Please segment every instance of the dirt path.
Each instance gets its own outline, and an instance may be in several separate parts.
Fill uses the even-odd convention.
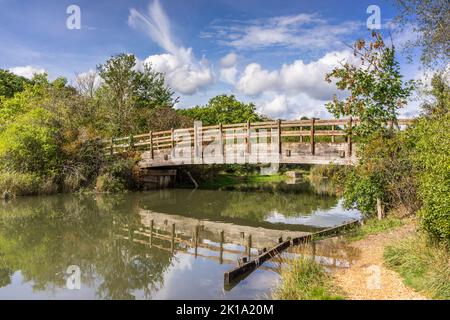
[[[376,299],[397,300],[395,299],[421,300],[427,298],[404,285],[401,278],[396,272],[389,270],[383,266],[383,255],[384,247],[393,243],[415,232],[415,224],[408,224],[395,230],[378,234],[368,236],[361,240],[350,243],[350,246],[360,250],[360,256],[350,268],[337,270],[333,275],[337,284],[344,290],[348,299],[360,299],[369,300]]]

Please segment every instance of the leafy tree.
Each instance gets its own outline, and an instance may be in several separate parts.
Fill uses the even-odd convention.
[[[431,83],[431,89],[426,92],[434,97],[434,101],[430,102],[426,102],[421,106],[426,116],[440,117],[450,112],[450,87],[449,76],[441,72],[437,72],[433,77]]]
[[[253,121],[260,121],[266,118],[257,113],[255,105],[252,103],[244,103],[237,100],[234,95],[219,95],[209,100],[209,102],[204,106],[198,106],[189,109],[179,110],[180,114],[187,116],[198,121],[202,121],[203,125],[215,125],[221,123],[225,124],[242,123],[248,120]]]
[[[358,40],[354,45],[354,56],[359,57],[360,65],[356,65],[346,62],[325,76],[327,81],[337,80],[336,84],[339,90],[348,90],[350,94],[347,98],[340,100],[335,96],[332,102],[326,104],[327,109],[337,118],[350,116],[359,117],[360,125],[356,127],[355,131],[361,138],[367,138],[376,133],[384,132],[389,121],[397,122],[397,110],[405,104],[413,89],[413,85],[411,81],[403,83],[399,65],[395,58],[395,48],[386,46],[380,34],[372,32],[373,42],[367,43],[363,40]]]
[[[0,69],[0,96],[4,96],[8,98],[13,97],[15,93],[23,90],[26,84],[30,82],[29,80],[21,76],[16,75],[7,70]]]
[[[403,28],[412,28],[411,32],[418,36],[416,39],[407,43],[407,47],[410,52],[412,48],[417,47],[421,49],[421,59],[424,65],[431,67],[440,66],[446,67],[450,57],[450,27],[449,23],[450,19],[450,2],[447,0],[394,0],[399,12],[396,19]]]
[[[23,173],[29,172],[30,173],[44,174],[49,173],[56,168],[58,161],[58,142],[57,131],[54,125],[54,120],[52,116],[48,111],[41,108],[37,108],[19,117],[0,134],[0,157],[1,169],[8,171],[12,170]]]
[[[154,71],[150,65],[145,65],[142,71],[136,70],[136,60],[135,55],[121,54],[111,58],[104,64],[98,66],[97,69],[103,83],[97,93],[102,101],[102,109],[109,128],[109,133],[115,135],[123,135],[145,131],[149,129],[149,112],[153,109],[159,107],[172,107],[177,100],[173,98],[173,92],[165,84],[164,78],[163,74]]]

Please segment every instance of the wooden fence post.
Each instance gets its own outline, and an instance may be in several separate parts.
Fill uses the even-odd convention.
[[[303,142],[303,137],[302,133],[303,129],[303,126],[300,126],[299,128],[300,138],[300,142]]]
[[[377,214],[378,220],[382,220],[384,217],[384,209],[380,199],[378,197],[376,200],[377,212]]]
[[[248,120],[247,123],[247,134],[246,141],[247,139],[246,144],[247,154],[251,155],[250,154],[251,152],[251,148],[250,141],[251,136],[250,132],[251,128],[250,120]]]
[[[154,157],[153,141],[153,132],[151,131],[149,132],[150,142],[150,150],[151,158],[153,161]]]
[[[175,148],[174,132],[174,130],[175,129],[171,128],[171,155],[173,159],[175,152],[174,148]]]
[[[311,152],[312,155],[316,154],[315,153],[315,143],[314,138],[315,130],[314,125],[315,127],[315,119],[314,116],[311,120],[310,138]]]
[[[347,143],[348,157],[351,157],[352,153],[352,118],[351,115],[348,121],[348,130]]]
[[[331,137],[331,142],[334,143],[335,141],[335,137],[333,134]],[[332,124],[332,130],[334,133],[335,128],[334,124],[333,126]]]
[[[219,140],[219,144],[220,152],[222,156],[222,160],[224,164],[225,163],[224,158],[225,154],[224,150],[223,133],[223,126],[221,122],[219,125],[219,136],[220,134]]]
[[[277,127],[279,140],[278,143],[279,150],[279,154],[282,154],[282,144],[281,127],[281,121],[279,118],[277,121]]]

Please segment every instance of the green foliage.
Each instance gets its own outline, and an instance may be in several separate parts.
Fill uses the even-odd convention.
[[[9,98],[13,97],[16,92],[24,91],[25,84],[29,83],[30,81],[24,77],[18,76],[14,74],[7,70],[0,69],[0,96],[3,96]]]
[[[133,177],[133,168],[135,164],[134,159],[126,159],[119,158],[115,159],[110,159],[109,163],[105,164],[102,168],[96,182],[96,192],[121,192],[132,189],[136,187],[135,183],[135,179]]]
[[[265,118],[257,113],[255,105],[251,103],[246,104],[237,100],[234,95],[219,95],[209,100],[206,106],[197,106],[193,108],[179,110],[179,113],[198,121],[202,121],[202,125],[215,125],[221,123],[226,124],[243,123],[249,120],[252,122],[261,121]]]
[[[1,169],[10,171],[27,172],[41,174],[46,174],[56,169],[58,162],[58,143],[57,130],[54,126],[54,120],[49,112],[41,108],[37,108],[17,118],[15,122],[8,126],[4,131],[0,133],[0,149]]]
[[[153,71],[150,65],[145,65],[142,71],[136,70],[136,59],[134,55],[122,54],[110,58],[105,64],[98,65],[97,69],[99,74],[103,82],[102,86],[97,90],[96,94],[101,103],[103,113],[107,126],[106,134],[118,136],[127,135],[131,133],[138,133],[149,130],[150,112],[154,109],[160,107],[171,107],[176,103],[177,99],[173,99],[173,92],[166,86],[163,74]]]
[[[391,217],[389,217],[381,220],[374,218],[372,218],[364,221],[363,225],[357,228],[354,228],[348,231],[345,231],[344,234],[347,239],[351,241],[356,241],[362,239],[371,234],[376,234],[396,229],[404,225],[404,220],[402,219]]]
[[[300,258],[298,259],[288,261],[288,266],[282,270],[281,275],[282,281],[280,286],[275,291],[273,295],[274,299],[287,300],[341,300],[344,298],[339,294],[339,290],[333,285],[331,276],[326,273],[323,268],[311,259],[307,258]]]
[[[386,126],[389,121],[397,122],[397,110],[405,104],[413,89],[413,82],[403,83],[399,65],[395,58],[395,47],[386,47],[380,33],[372,33],[373,42],[368,44],[363,40],[357,41],[354,46],[355,56],[359,57],[361,65],[358,66],[347,62],[340,67],[335,68],[331,73],[327,74],[326,79],[329,83],[333,79],[337,79],[336,86],[341,90],[349,91],[350,95],[341,101],[335,96],[332,102],[326,104],[327,109],[337,118],[341,117],[354,116],[359,118],[360,123],[355,129],[355,133],[361,138],[368,138],[374,133],[386,132]]]
[[[385,248],[384,255],[385,264],[390,268],[398,272],[401,276],[405,284],[429,296],[434,299],[450,299],[450,266],[448,262],[450,259],[448,249],[443,246],[437,246],[429,244],[422,236],[414,236],[416,237],[407,238],[392,246]]]
[[[450,56],[450,27],[448,22],[450,19],[450,2],[447,0],[395,0],[398,14],[395,20],[406,31],[415,35],[414,39],[409,41],[405,45],[411,55],[414,48],[420,48],[422,63],[428,67],[446,67]]]
[[[35,195],[40,194],[48,194],[52,193],[56,191],[51,177],[42,177],[36,174],[30,173],[6,172],[0,172],[0,192],[8,191],[15,196]]]
[[[431,89],[426,92],[428,94],[433,96],[434,100],[433,102],[426,102],[421,106],[426,116],[437,117],[443,116],[450,112],[450,94],[449,75],[447,75],[442,72],[438,72],[434,74],[431,83]]]
[[[414,139],[416,144],[411,156],[418,179],[420,197],[423,204],[420,213],[422,220],[422,226],[434,239],[445,242],[450,246],[450,148],[450,113],[447,113],[445,116],[431,119],[420,119],[417,123],[411,130],[412,139]]]

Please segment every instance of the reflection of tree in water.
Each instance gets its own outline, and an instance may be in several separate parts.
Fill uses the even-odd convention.
[[[155,250],[147,250],[129,242],[115,240],[113,229],[113,220],[123,223],[140,224],[140,217],[129,210],[131,206],[128,200],[120,197],[111,197],[109,202],[105,196],[98,199],[88,196],[75,197],[71,196],[59,196],[55,197],[38,197],[18,199],[0,208],[0,287],[10,283],[14,270],[20,270],[25,281],[33,281],[33,290],[50,290],[54,288],[65,288],[65,271],[70,264],[78,265],[82,272],[82,280],[85,285],[93,286],[100,279],[97,295],[103,298],[133,298],[133,291],[142,290],[147,298],[162,284],[164,271],[170,266],[172,256],[168,253]]]
[[[287,189],[283,192],[273,191],[248,192],[234,191],[198,190],[194,192],[190,190],[169,190],[164,193],[151,193],[145,196],[143,200],[139,201],[141,208],[163,213],[176,214],[192,217],[222,220],[225,218],[235,218],[244,219],[255,222],[263,222],[271,212],[275,211],[289,217],[309,215],[316,211],[329,209],[337,205],[338,200],[335,196],[319,195],[313,192],[308,186],[302,185],[302,192],[298,194],[298,186],[283,186]]]

